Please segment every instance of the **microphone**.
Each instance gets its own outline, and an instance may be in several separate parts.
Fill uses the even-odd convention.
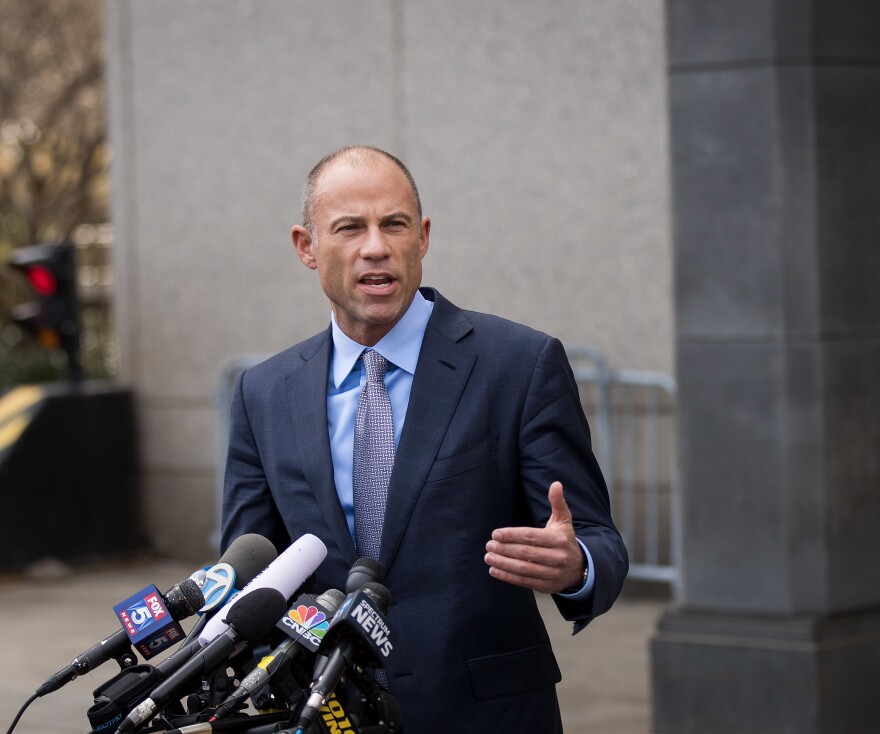
[[[335,615],[319,647],[318,653],[327,653],[327,660],[311,684],[312,691],[302,710],[296,729],[304,731],[318,718],[322,707],[327,703],[345,672],[352,666],[358,674],[365,667],[384,667],[385,661],[393,650],[390,630],[383,616],[392,597],[387,588],[377,582],[367,582],[360,589],[349,594]]]
[[[275,626],[289,636],[261,660],[258,664],[241,682],[238,688],[217,707],[209,723],[218,721],[237,709],[251,696],[304,654],[316,652],[329,624],[324,620],[331,619],[346,596],[341,591],[331,589],[316,597],[309,594],[302,594]]]
[[[149,644],[163,638],[170,641],[175,635],[176,621],[193,615],[204,603],[204,598],[195,582],[186,578],[161,595],[154,586],[146,588],[147,596],[141,596],[142,592],[126,600],[123,605],[137,597],[150,606],[139,607],[132,614],[135,621],[142,622],[144,644],[149,648]],[[122,668],[133,665],[136,659],[131,650],[130,632],[121,629],[79,655],[67,666],[48,678],[35,692],[40,697],[57,690],[79,676],[91,671],[111,658],[119,660]],[[146,629],[148,621],[151,625],[162,623],[157,629]],[[166,617],[170,617],[166,622],[161,621]]]
[[[183,629],[176,621],[193,615],[204,603],[204,598],[197,584],[191,579],[186,579],[164,594],[160,594],[157,588],[153,585],[148,586],[115,606],[114,610],[123,626],[123,630],[131,642],[146,660],[161,651],[183,639]]]
[[[327,555],[327,548],[321,540],[312,534],[305,534],[298,539],[271,563],[246,586],[239,595],[229,602],[207,622],[199,637],[199,643],[203,646],[223,632],[226,626],[225,620],[231,604],[258,589],[265,588],[273,588],[279,591],[286,600],[291,598],[295,592],[321,564]],[[283,609],[275,621],[284,613]]]
[[[173,674],[155,688],[147,699],[134,708],[118,727],[117,734],[131,732],[153,717],[163,707],[175,698],[179,697],[193,679],[199,675],[208,673],[223,663],[246,643],[256,645],[268,642],[277,621],[284,612],[287,604],[282,592],[270,587],[263,587],[243,595],[232,603],[224,619],[225,629]]]
[[[348,573],[346,582],[345,593],[349,594],[361,588],[365,583],[372,582],[376,582],[380,583],[384,581],[386,571],[382,564],[370,557],[362,557],[357,560]]]
[[[250,582],[277,557],[277,551],[271,541],[260,535],[251,533],[242,535],[235,539],[216,564],[197,571],[189,577],[197,583],[205,598],[205,604],[198,612],[203,615],[218,608],[240,589]]]

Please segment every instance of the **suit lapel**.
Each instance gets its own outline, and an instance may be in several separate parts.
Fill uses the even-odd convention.
[[[380,554],[380,560],[386,568],[390,568],[428,473],[434,461],[477,358],[474,354],[457,343],[472,327],[459,310],[435,292],[435,310],[426,330],[413,382],[405,421],[389,486],[388,497]]]
[[[329,441],[327,410],[327,382],[332,342],[331,333],[328,329],[323,340],[319,341],[314,352],[302,352],[303,364],[285,377],[292,422],[297,446],[301,447],[300,458],[304,475],[311,486],[332,535],[344,558],[352,565],[357,556],[349,531],[345,515],[338,498],[333,476],[332,459]]]

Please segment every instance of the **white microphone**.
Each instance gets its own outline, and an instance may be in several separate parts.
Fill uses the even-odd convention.
[[[199,645],[204,646],[226,630],[228,626],[224,620],[232,604],[243,596],[256,589],[265,588],[273,588],[279,591],[286,599],[290,599],[296,591],[320,565],[326,557],[327,549],[323,542],[313,534],[305,534],[298,539],[271,563],[209,620],[199,636]]]

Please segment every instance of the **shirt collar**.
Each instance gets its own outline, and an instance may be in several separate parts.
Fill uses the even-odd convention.
[[[414,375],[423,338],[434,304],[426,299],[420,292],[416,291],[415,297],[407,310],[398,322],[372,349],[378,352],[392,364]],[[367,348],[346,336],[339,327],[333,314],[331,314],[332,339],[334,348],[330,370],[334,387],[338,388],[349,374],[363,351]]]

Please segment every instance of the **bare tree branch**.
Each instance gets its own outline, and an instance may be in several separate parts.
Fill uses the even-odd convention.
[[[43,240],[69,237],[78,225],[104,222],[107,218],[108,159],[104,84],[104,44],[101,0],[0,0],[0,195],[0,265],[7,260],[13,249]],[[21,294],[16,281],[7,268],[0,267],[0,338],[11,305]]]

